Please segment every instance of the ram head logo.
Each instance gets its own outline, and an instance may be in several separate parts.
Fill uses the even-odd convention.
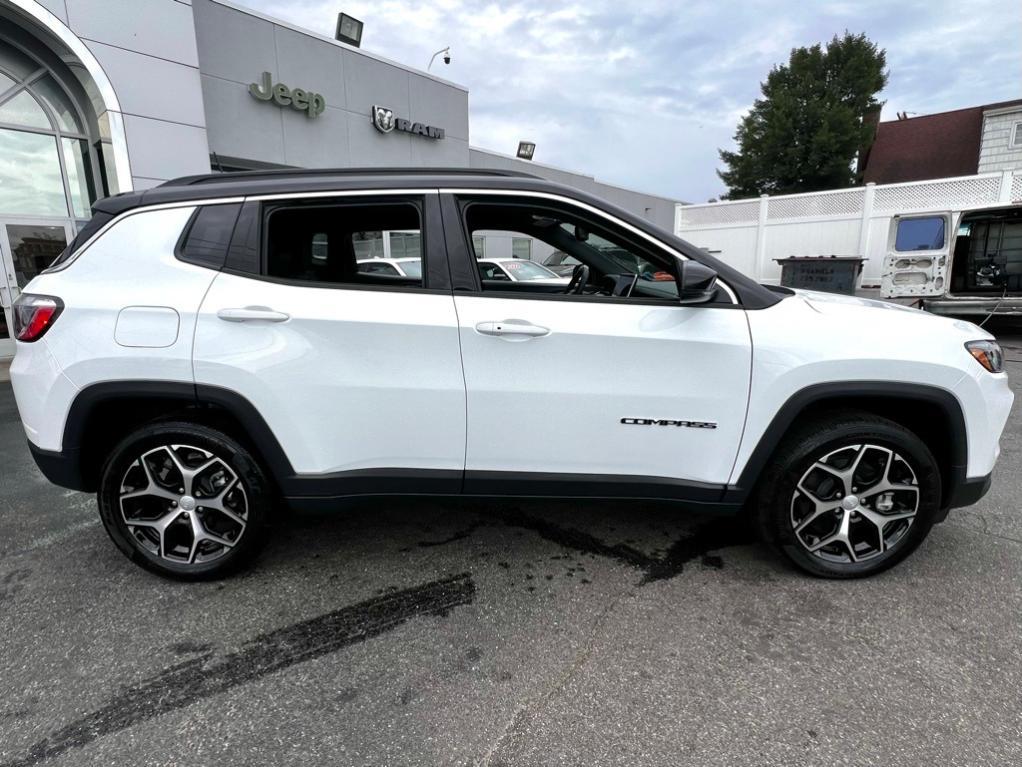
[[[395,125],[394,110],[378,105],[373,105],[372,110],[372,118],[374,126],[382,133],[389,133],[394,129]]]

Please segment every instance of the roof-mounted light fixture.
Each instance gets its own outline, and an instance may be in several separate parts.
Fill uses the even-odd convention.
[[[355,47],[360,47],[361,40],[364,26],[363,22],[343,12],[338,14],[335,38],[340,41]]]

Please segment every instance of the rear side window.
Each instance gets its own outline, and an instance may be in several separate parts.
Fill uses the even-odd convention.
[[[903,219],[898,222],[896,235],[895,250],[901,252],[941,250],[945,243],[945,220],[943,216],[935,216],[933,217],[926,217]]]
[[[206,205],[198,208],[178,248],[177,255],[181,260],[201,266],[217,269],[221,269],[224,265],[228,248],[241,207],[240,203],[216,205]]]
[[[422,287],[422,227],[419,207],[411,202],[377,203],[361,202],[330,204],[282,205],[269,210],[266,218],[264,272],[268,277],[319,284],[388,287]]]

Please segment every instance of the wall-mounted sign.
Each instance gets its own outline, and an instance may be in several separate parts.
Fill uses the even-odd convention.
[[[299,111],[304,111],[309,118],[315,118],[324,111],[326,104],[325,98],[321,94],[298,88],[291,88],[281,83],[273,83],[271,73],[263,72],[260,83],[250,83],[249,88],[250,94],[257,99],[263,101],[272,101],[282,107],[290,107]]]
[[[432,139],[443,139],[445,135],[445,129],[395,117],[392,109],[374,104],[371,111],[371,119],[374,126],[382,133],[390,133],[394,129]]]

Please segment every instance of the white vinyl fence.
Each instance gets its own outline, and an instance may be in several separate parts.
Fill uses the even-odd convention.
[[[868,184],[863,187],[824,192],[762,197],[758,199],[676,206],[675,233],[761,282],[778,283],[781,269],[774,259],[796,256],[825,255],[863,256],[867,259],[862,276],[863,287],[879,286],[882,264],[887,250],[890,221],[894,216],[917,212],[958,211],[1022,201],[1022,171],[1007,171],[972,176],[883,185]]]

